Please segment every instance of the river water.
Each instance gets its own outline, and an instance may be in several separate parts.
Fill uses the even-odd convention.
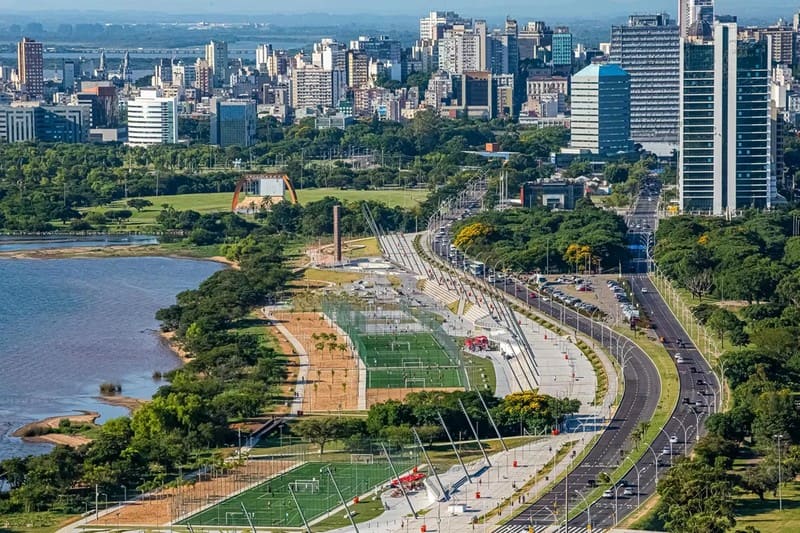
[[[0,259],[0,458],[44,452],[51,448],[47,445],[25,443],[11,436],[14,430],[27,423],[46,417],[73,413],[78,410],[98,411],[102,414],[100,421],[127,414],[125,409],[106,405],[96,399],[102,382],[121,383],[123,395],[148,399],[160,384],[152,379],[153,371],[167,371],[177,367],[181,362],[163,343],[157,333],[158,323],[153,316],[158,309],[173,304],[178,292],[195,287],[223,266],[212,262],[154,257],[27,260]]]

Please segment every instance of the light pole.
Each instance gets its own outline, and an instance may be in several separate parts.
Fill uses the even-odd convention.
[[[580,491],[576,490],[574,492],[581,497],[583,501],[587,508],[587,526],[586,530],[590,532],[592,527],[591,512],[591,504]]]
[[[658,457],[656,453],[653,449],[651,445],[646,445],[653,455],[654,459],[655,473],[655,477],[656,485],[658,482]]]
[[[125,485],[121,485],[122,490],[123,488],[124,494],[123,501],[126,502],[127,502],[127,488]]]
[[[777,434],[772,437],[777,439],[778,459],[778,486],[779,506],[779,510],[782,511],[782,459],[781,440],[785,437],[781,434]]]
[[[640,507],[640,496],[641,492],[640,479],[640,471],[634,462],[629,455],[624,458],[630,461],[636,473],[637,479],[637,508]]]
[[[667,438],[669,444],[670,458],[670,466],[672,466],[673,462],[672,458],[673,454],[673,447],[672,442],[670,438],[670,435],[666,432],[664,428],[663,427],[659,429]]]
[[[684,425],[681,420],[675,418],[675,421],[679,423],[684,432],[684,449],[683,454],[687,456],[688,450],[688,436],[687,426]],[[688,426],[688,427],[692,427],[693,426]]]

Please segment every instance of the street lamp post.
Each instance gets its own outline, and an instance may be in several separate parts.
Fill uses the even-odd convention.
[[[654,459],[655,473],[655,477],[656,485],[658,482],[658,457],[656,453],[653,449],[651,445],[646,445],[653,455]]]
[[[592,527],[591,510],[591,504],[580,491],[576,490],[574,492],[582,498],[587,508],[587,526],[586,530],[590,532]]]
[[[124,502],[127,502],[127,488],[125,485],[121,485],[121,489],[122,488],[124,492],[124,496],[123,498]]]
[[[688,450],[688,436],[687,426],[685,426],[682,422],[682,421],[675,417],[675,421],[679,423],[684,432],[684,447],[683,454],[687,456]],[[692,427],[693,426],[688,426],[688,427]]]
[[[673,462],[673,447],[672,442],[670,438],[670,435],[666,432],[664,428],[663,427],[659,429],[667,438],[669,444],[670,456],[670,466],[672,466]]]
[[[779,509],[781,512],[783,508],[782,505],[782,451],[781,440],[785,437],[781,434],[777,434],[772,437],[777,439],[778,459],[778,487],[779,505]]]
[[[639,469],[629,455],[624,458],[629,461],[630,461],[636,473],[637,479],[637,508],[640,507],[640,497],[641,493],[640,476],[640,471]]]

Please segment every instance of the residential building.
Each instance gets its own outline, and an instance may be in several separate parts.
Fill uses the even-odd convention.
[[[178,142],[178,121],[177,98],[162,97],[162,92],[154,88],[141,89],[139,96],[128,102],[128,144],[132,146],[147,146],[161,144],[173,144]]]
[[[553,32],[551,28],[547,26],[545,22],[541,21],[533,21],[527,23],[523,28],[519,30],[518,36],[519,60],[533,59],[540,58],[541,50],[552,47],[552,40]]]
[[[347,51],[346,59],[347,67],[347,86],[353,88],[359,88],[367,86],[370,81],[369,71],[370,59],[366,52],[362,50],[355,50],[351,49]]]
[[[767,27],[751,27],[740,29],[740,38],[758,40],[763,38],[769,42],[771,54],[772,66],[779,65],[784,65],[791,66],[795,64],[797,43],[796,44],[797,33],[790,26],[780,23],[773,26]]]
[[[435,42],[444,35],[445,31],[458,24],[467,24],[469,22],[456,13],[451,11],[446,12],[436,11],[431,11],[428,17],[424,17],[420,19],[420,41],[426,41]]]
[[[679,185],[680,204],[684,212],[700,212],[718,215],[729,214],[745,208],[770,208],[776,195],[774,179],[771,175],[769,101],[770,60],[767,41],[739,40],[737,23],[716,21],[711,38],[691,27],[681,49],[681,69]]]
[[[503,30],[495,30],[490,34],[487,45],[490,51],[489,66],[493,74],[516,74],[519,67],[519,57],[518,30],[516,21],[507,19]]]
[[[271,44],[259,44],[256,49],[256,68],[261,74],[269,74],[269,64],[274,52]]]
[[[338,101],[341,95],[338,90],[343,73],[339,71],[328,70],[314,65],[302,65],[292,71],[292,105],[295,109],[308,108],[332,108]]]
[[[464,117],[490,119],[500,116],[511,117],[517,112],[517,105],[514,99],[514,74],[494,75],[489,71],[472,71],[453,76],[452,87],[452,97],[447,99],[439,107],[442,114],[451,118]]]
[[[214,75],[213,70],[207,61],[203,59],[197,59],[194,67],[195,77],[194,87],[197,89],[201,96],[208,96],[213,93],[214,83]]]
[[[600,155],[609,155],[631,151],[632,146],[630,134],[630,75],[617,64],[592,64],[572,76],[571,93],[571,148],[584,149]]]
[[[573,37],[568,27],[556,27],[552,37],[552,63],[554,67],[571,67],[573,59]]]
[[[485,22],[481,24],[476,23],[475,27],[471,28],[463,25],[456,25],[450,30],[446,31],[444,36],[438,40],[438,68],[451,74],[461,74],[467,71],[482,71],[487,70],[487,39]]]
[[[248,147],[253,145],[256,139],[257,117],[256,102],[251,100],[226,100],[214,99],[211,107],[212,111],[210,121],[210,144],[224,147],[233,146]]]
[[[99,128],[116,127],[119,122],[119,108],[116,88],[109,82],[103,82],[109,85],[87,86],[74,96],[74,102],[78,104],[89,106],[91,119],[90,124],[92,128]]]
[[[62,66],[62,89],[66,92],[71,93],[75,91],[76,73],[76,63],[72,60],[64,60]]]
[[[196,80],[196,65],[185,65],[181,60],[177,63],[172,65],[172,84],[179,87],[185,88],[194,87]]]
[[[228,85],[228,73],[229,75],[228,64],[229,60],[228,55],[228,46],[226,42],[213,40],[205,46],[205,60],[213,74],[214,86],[222,87]]]
[[[533,112],[536,117],[548,117],[566,113],[567,109],[566,100],[569,93],[569,82],[568,78],[561,76],[534,76],[527,79],[526,84],[526,92],[527,100],[525,107],[529,112]],[[555,103],[556,108],[554,113],[552,106]]]
[[[679,128],[680,29],[666,13],[649,15],[630,15],[627,25],[612,26],[610,57],[610,62],[620,65],[630,77],[631,138],[645,148],[661,155],[668,155],[678,146]]]
[[[44,93],[43,46],[40,42],[25,37],[17,45],[18,90],[33,100],[43,99]]]

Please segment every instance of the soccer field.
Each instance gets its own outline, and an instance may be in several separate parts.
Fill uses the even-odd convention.
[[[348,505],[353,498],[369,492],[375,487],[391,480],[393,476],[389,463],[375,456],[375,462],[371,464],[309,462],[295,468],[180,522],[184,525],[201,526],[225,526],[248,527],[248,516],[255,527],[303,527],[303,521],[289,491],[291,486],[305,519],[310,522],[342,504],[326,468],[330,467],[339,489]],[[412,462],[392,460],[400,475],[412,467]]]
[[[367,367],[367,388],[416,388],[439,387],[463,387],[458,361],[453,361],[445,350],[431,333],[422,333],[387,335],[369,335],[360,337],[363,348],[358,352]]]

